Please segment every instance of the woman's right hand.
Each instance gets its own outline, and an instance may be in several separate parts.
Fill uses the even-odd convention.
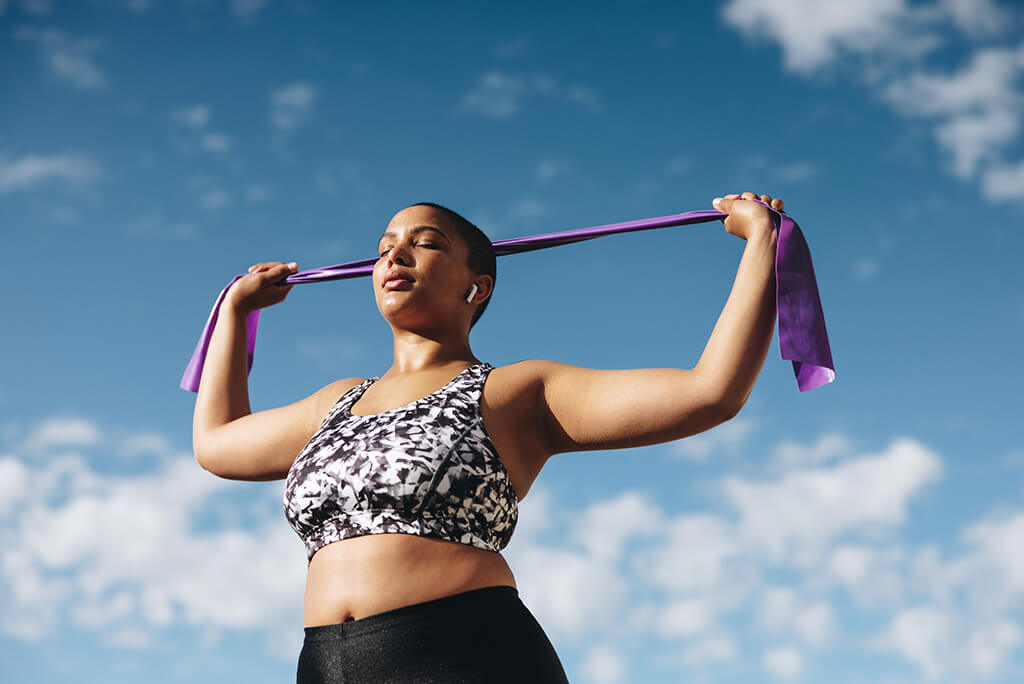
[[[227,294],[227,303],[238,310],[247,314],[255,310],[276,304],[284,300],[293,285],[278,286],[274,284],[298,271],[297,263],[293,262],[286,264],[282,262],[268,262],[253,265],[249,269],[249,273],[235,282]]]

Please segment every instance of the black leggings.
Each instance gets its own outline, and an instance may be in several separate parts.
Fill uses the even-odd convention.
[[[491,683],[569,684],[566,675],[554,648],[537,621],[520,599],[516,587],[491,586],[402,607],[348,622],[305,628],[305,638],[298,662],[297,684],[477,684]]]

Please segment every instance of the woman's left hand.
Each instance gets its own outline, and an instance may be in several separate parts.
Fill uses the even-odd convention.
[[[724,222],[724,227],[729,233],[745,240],[774,232],[775,226],[772,216],[768,209],[760,203],[741,200],[759,200],[778,211],[784,211],[784,204],[782,200],[764,194],[760,195],[750,192],[745,192],[741,194],[730,194],[722,198],[715,198],[712,203],[716,209],[729,215]]]

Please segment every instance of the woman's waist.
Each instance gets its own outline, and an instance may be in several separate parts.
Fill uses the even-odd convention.
[[[308,567],[305,603],[305,625],[310,626],[340,623],[355,620],[410,605],[490,586],[516,586],[513,574],[501,554],[465,544],[405,534],[376,534],[346,539],[326,545],[315,554]]]

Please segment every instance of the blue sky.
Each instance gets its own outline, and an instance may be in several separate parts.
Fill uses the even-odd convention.
[[[559,455],[551,460],[521,506],[519,528],[505,552],[525,601],[550,635],[573,682],[1015,682],[1024,677],[1024,448],[1019,435],[1024,293],[1019,274],[1024,187],[1024,14],[1011,3],[977,0],[836,2],[736,0],[715,3],[419,4],[143,0],[68,2],[0,0],[0,228],[5,246],[0,388],[0,658],[8,681],[280,682],[292,679],[302,636],[303,549],[280,510],[281,484],[220,481],[196,465],[191,453],[192,395],[176,387],[215,297],[233,275],[262,260],[295,260],[304,269],[371,256],[387,221],[407,204],[428,199],[453,207],[497,239],[709,208],[712,197],[748,190],[781,196],[811,245],[838,375],[835,384],[802,394],[774,344],[749,402],[734,420],[698,437],[643,449]],[[614,237],[501,260],[493,302],[471,337],[477,356],[498,365],[532,357],[602,368],[694,366],[727,296],[744,246],[717,223]],[[255,410],[288,404],[341,377],[381,375],[390,363],[390,334],[374,306],[367,279],[297,287],[262,317],[249,393]]]

